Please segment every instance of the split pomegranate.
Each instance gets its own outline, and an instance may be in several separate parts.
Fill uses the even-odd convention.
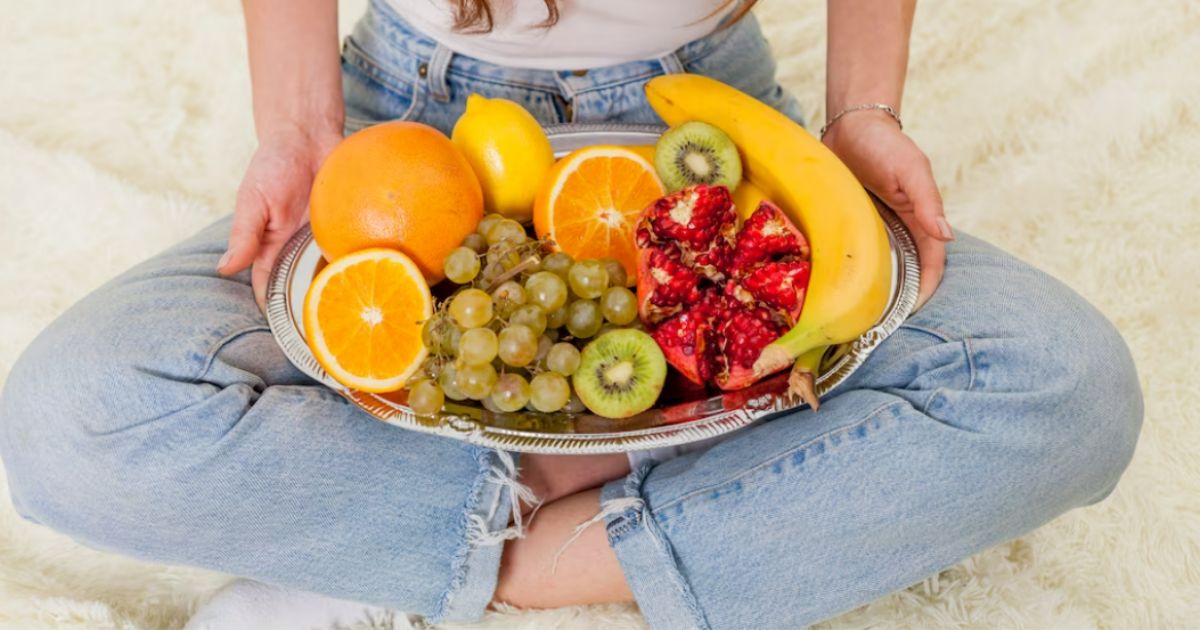
[[[697,385],[714,384],[725,390],[741,389],[767,375],[755,375],[752,368],[763,348],[790,329],[801,313],[810,273],[809,246],[803,235],[774,204],[764,200],[739,230],[730,191],[722,186],[695,185],[657,200],[643,212],[636,229],[639,268],[638,291],[640,318],[660,346],[668,362],[686,378]]]

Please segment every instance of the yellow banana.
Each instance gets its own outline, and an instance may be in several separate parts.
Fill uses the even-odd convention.
[[[758,207],[761,201],[765,200],[769,200],[766,194],[751,182],[743,179],[732,193],[733,202],[740,222],[746,221]]]
[[[886,230],[868,194],[846,166],[804,128],[758,100],[716,80],[690,73],[661,76],[649,81],[645,89],[650,104],[671,127],[692,120],[701,120],[724,130],[738,147],[743,160],[743,174],[797,223],[810,241],[812,270],[806,300],[799,320],[790,331],[765,348],[754,366],[756,373],[767,374],[780,370],[810,352],[819,356],[816,349],[853,340],[874,325],[883,313],[890,295],[892,262]]]

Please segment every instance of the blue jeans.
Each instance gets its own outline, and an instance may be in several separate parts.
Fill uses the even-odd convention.
[[[214,271],[230,230],[227,218],[114,279],[71,308],[41,334],[13,367],[0,402],[0,448],[17,512],[93,546],[159,562],[194,565],[424,615],[432,621],[477,619],[493,595],[512,495],[513,455],[378,423],[289,365],[252,298],[248,274],[222,279]],[[1024,534],[1070,509],[1099,501],[1111,491],[1132,456],[1142,417],[1142,399],[1131,358],[1117,330],[1065,285],[979,240],[962,235],[949,245],[944,282],[932,300],[878,348],[868,362],[814,412],[786,413],[735,434],[710,449],[638,469],[603,488],[603,500],[626,499],[605,521],[609,539],[646,619],[657,628],[778,628],[816,622],[922,579],[978,551]],[[726,80],[798,118],[795,102],[775,84],[770,54],[753,19],[659,59],[574,74],[506,69],[454,55],[409,30],[385,8],[375,6],[347,42],[344,69],[350,127],[399,116],[449,129],[471,91],[518,100],[544,122],[599,120],[654,121],[640,93],[646,78],[684,68]]]

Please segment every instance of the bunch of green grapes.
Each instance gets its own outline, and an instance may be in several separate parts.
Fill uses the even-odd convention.
[[[572,391],[569,379],[579,366],[581,345],[610,328],[639,327],[636,295],[628,288],[625,268],[614,259],[576,261],[563,252],[548,253],[548,243],[530,238],[520,222],[489,213],[470,236],[444,259],[445,278],[458,286],[456,291],[439,305],[434,317],[424,324],[423,340],[430,353],[420,379],[410,386],[408,404],[417,414],[432,415],[441,409],[446,399],[477,401],[492,411],[511,412],[523,409],[544,412],[579,412],[585,408]]]

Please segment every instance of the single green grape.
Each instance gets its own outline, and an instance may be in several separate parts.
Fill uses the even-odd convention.
[[[594,299],[599,297],[608,285],[608,274],[601,262],[594,260],[584,260],[574,263],[568,273],[568,283],[572,292],[579,297],[586,299]]]
[[[487,262],[484,267],[479,276],[479,286],[487,287],[491,286],[507,271],[500,262]]]
[[[631,323],[637,318],[638,314],[637,298],[633,292],[622,286],[613,286],[606,289],[601,297],[600,303],[604,317],[610,322],[618,326],[623,326]]]
[[[495,245],[504,241],[510,241],[517,244],[523,243],[527,239],[527,235],[523,226],[518,222],[514,220],[505,218],[488,227],[487,232],[484,234],[489,245]]]
[[[440,374],[444,365],[448,360],[438,355],[430,354],[426,358],[422,363],[421,368],[421,374],[424,376],[418,376],[414,375],[413,379],[420,378],[424,378],[436,380]]]
[[[547,315],[547,330],[554,330],[562,328],[566,324],[568,311],[568,307],[564,304],[563,306],[552,312]]]
[[[547,323],[546,313],[541,307],[534,304],[527,304],[516,308],[508,318],[510,324],[527,326],[537,335],[541,335],[545,331]]]
[[[565,281],[566,281],[569,270],[574,263],[574,259],[568,254],[564,252],[554,252],[545,257],[542,261],[541,266],[542,270],[556,274]]]
[[[498,377],[496,371],[491,364],[478,365],[474,366],[465,364],[457,366],[457,371],[455,383],[458,389],[468,397],[474,400],[481,400],[488,396],[496,382]]]
[[[526,304],[526,293],[521,284],[514,280],[507,280],[492,291],[492,299],[495,305],[496,314],[502,318],[508,318],[519,308]]]
[[[481,234],[475,232],[468,235],[463,241],[462,246],[470,249],[478,254],[485,254],[488,248],[488,244],[485,237]]]
[[[467,330],[461,337],[459,352],[459,357],[466,365],[477,365],[488,364],[497,356],[498,348],[498,337],[490,328],[482,327]]]
[[[530,385],[522,376],[512,373],[505,373],[499,377],[489,397],[492,403],[502,411],[507,412],[513,412],[523,408],[530,398]]]
[[[568,307],[566,326],[567,330],[574,336],[582,339],[594,336],[603,324],[603,317],[599,305],[595,300],[587,299],[580,299],[571,303]]]
[[[457,401],[461,401],[467,398],[466,394],[461,391],[456,384],[457,374],[457,368],[454,363],[448,363],[444,365],[438,378],[438,382],[441,387],[445,397]]]
[[[436,314],[424,322],[421,333],[423,345],[431,352],[439,352],[441,347],[441,342],[440,317]]]
[[[573,375],[580,365],[581,357],[580,351],[572,344],[564,342],[560,342],[553,345],[547,355],[546,360],[546,365],[548,369],[565,376]]]
[[[477,225],[476,232],[482,236],[486,237],[488,230],[497,223],[505,219],[506,218],[502,215],[494,213],[489,213],[484,216]]]
[[[471,282],[480,271],[480,260],[475,251],[467,247],[459,247],[451,251],[444,260],[443,264],[445,276],[451,281],[457,284],[466,284]]]
[[[558,275],[552,272],[543,270],[533,274],[526,280],[524,285],[529,303],[539,305],[546,313],[550,313],[562,307],[566,302],[568,296],[566,282]]]
[[[460,292],[452,298],[449,309],[450,314],[458,325],[464,328],[474,328],[486,325],[493,317],[493,302],[491,296],[479,289],[471,288]]]
[[[614,287],[625,287],[628,283],[628,275],[623,264],[615,259],[610,257],[606,257],[599,260],[605,268],[608,274],[609,286]]]
[[[549,353],[555,342],[551,337],[543,333],[538,339],[538,347],[534,362],[539,365],[543,365]]]
[[[530,384],[530,402],[538,411],[547,412],[554,412],[560,410],[568,403],[571,393],[571,389],[567,380],[563,375],[556,372],[544,372],[535,376]]]
[[[426,379],[420,379],[409,390],[407,401],[408,406],[417,414],[428,416],[433,415],[440,411],[444,403],[444,394],[440,386],[434,381]]]
[[[506,364],[513,367],[523,367],[531,363],[536,356],[538,343],[538,336],[528,327],[520,325],[509,325],[500,332],[498,352],[499,358]]]
[[[492,401],[490,394],[484,397],[480,402],[484,408],[493,413],[500,413],[504,412]]]
[[[422,328],[422,339],[425,346],[431,353],[449,356],[453,356],[457,351],[461,331],[451,318],[441,313],[437,313],[425,322]]]
[[[486,255],[486,261],[489,265],[498,267],[506,272],[521,263],[521,253],[518,248],[518,244],[508,240],[489,246]]]
[[[451,318],[447,318],[450,325],[443,340],[443,351],[446,356],[457,356],[462,332],[462,329],[455,325]]]

